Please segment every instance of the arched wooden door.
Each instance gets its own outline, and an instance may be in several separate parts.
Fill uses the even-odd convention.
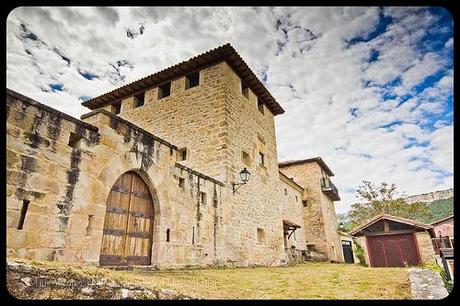
[[[107,202],[100,258],[100,265],[149,265],[151,262],[151,250],[154,212],[152,198],[147,186],[138,174],[131,172],[127,172],[116,181],[109,194]]]

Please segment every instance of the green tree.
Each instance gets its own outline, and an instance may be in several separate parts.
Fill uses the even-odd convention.
[[[429,207],[426,203],[420,202],[407,203],[404,198],[406,194],[397,192],[397,189],[396,185],[383,182],[378,187],[369,181],[363,181],[362,185],[359,186],[357,191],[359,200],[359,203],[352,204],[350,213],[348,214],[353,227],[354,227],[379,214],[383,213],[410,219],[420,218],[420,216],[430,216]]]

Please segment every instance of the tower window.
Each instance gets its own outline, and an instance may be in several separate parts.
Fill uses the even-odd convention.
[[[121,110],[121,102],[117,102],[113,104],[112,103],[111,110],[114,114],[119,114]]]
[[[242,151],[242,159],[245,165],[249,167],[250,167],[251,163],[250,161],[250,157],[248,153],[244,151]]]
[[[170,229],[167,229],[166,232],[166,242],[170,242]]]
[[[161,99],[165,97],[170,96],[171,84],[171,82],[169,82],[167,83],[162,85],[158,87],[158,99]]]
[[[187,89],[195,87],[199,85],[199,71],[186,75],[185,80],[185,89]]]
[[[259,165],[264,166],[265,164],[265,157],[263,153],[259,152],[259,161],[258,159]]]
[[[302,200],[302,203],[303,207],[307,207],[308,205],[307,200]]]
[[[20,217],[17,228],[18,230],[22,230],[23,228],[24,223],[25,219],[28,209],[30,202],[29,200],[23,200],[23,202],[21,210]]]
[[[284,194],[287,195],[288,193],[286,187],[284,190]]]
[[[134,96],[134,108],[139,107],[143,105],[144,105],[145,97],[145,92],[141,92],[143,93],[140,93]]]
[[[248,100],[249,98],[249,88],[246,83],[242,81],[241,84],[242,89],[242,93]]]
[[[257,106],[260,113],[261,112],[263,115],[264,113],[264,105],[262,100],[258,98],[257,102]]]

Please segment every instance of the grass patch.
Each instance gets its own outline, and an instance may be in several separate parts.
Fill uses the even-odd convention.
[[[406,268],[372,268],[349,264],[315,263],[305,263],[294,266],[288,267],[271,267],[219,269],[183,270],[140,271],[120,271],[90,266],[70,266],[71,271],[88,276],[104,277],[122,282],[127,282],[141,284],[150,289],[167,289],[174,290],[185,295],[189,295],[207,299],[407,299],[411,298],[409,277]],[[33,265],[44,265],[65,271],[69,268],[69,265],[52,262],[34,262]]]

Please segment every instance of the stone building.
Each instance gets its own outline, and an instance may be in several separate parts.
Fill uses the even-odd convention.
[[[243,266],[254,265],[282,265],[289,261],[288,250],[305,250],[311,247],[326,254],[330,260],[342,261],[333,200],[339,200],[337,191],[328,178],[333,174],[320,158],[278,165],[274,119],[284,111],[233,48],[228,44],[82,103],[92,111],[78,119],[74,118],[13,91],[7,89],[7,247],[9,256],[72,262],[121,265],[151,265],[159,267],[173,267],[219,265]],[[241,185],[240,173],[245,167],[251,174],[248,183]]]

